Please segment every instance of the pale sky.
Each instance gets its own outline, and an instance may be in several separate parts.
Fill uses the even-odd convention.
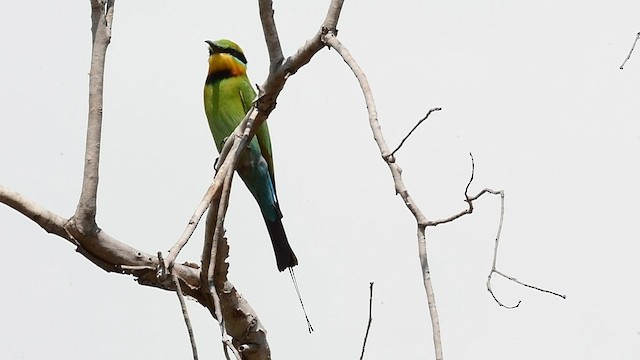
[[[498,269],[523,281],[568,295],[566,301],[496,278],[494,293],[508,305],[523,300],[519,309],[506,310],[495,303],[485,288],[500,209],[497,196],[477,201],[475,213],[450,224],[428,229],[428,246],[446,359],[640,359],[639,219],[640,87],[640,53],[635,53],[622,72],[619,68],[640,28],[638,1],[346,1],[339,22],[339,37],[366,71],[377,102],[381,125],[390,146],[395,146],[428,108],[442,106],[411,138],[397,155],[408,188],[426,215],[435,220],[463,209],[463,192],[470,172],[469,151],[476,157],[476,177],[470,193],[489,187],[506,191],[506,209]],[[433,342],[418,258],[414,221],[395,192],[390,175],[373,141],[362,96],[355,78],[335,52],[325,49],[288,82],[269,121],[273,145],[278,192],[288,237],[300,261],[296,274],[315,332],[309,335],[288,274],[278,272],[264,224],[254,200],[236,177],[226,227],[231,247],[229,278],[256,310],[266,328],[273,359],[358,359],[367,322],[369,281],[375,282],[373,318],[365,359],[433,358]],[[111,235],[146,252],[166,251],[176,241],[210,182],[216,155],[202,106],[202,91],[207,65],[206,39],[232,38],[244,48],[253,83],[265,82],[268,60],[255,1],[218,2],[116,1],[112,40],[107,56],[98,225]],[[0,206],[0,237],[5,249],[3,295],[0,300],[0,358],[5,359],[189,359],[191,352],[176,294],[137,285],[132,277],[105,273],[76,252],[68,242],[47,233],[7,206]],[[90,45],[90,10],[88,2],[13,2],[0,13],[0,184],[19,192],[64,217],[72,216],[80,191],[86,123]],[[326,15],[327,2],[274,1],[284,53],[290,54],[315,33]],[[202,306],[188,302],[201,358],[223,359],[218,325]],[[203,239],[201,226],[177,260],[198,262]]]

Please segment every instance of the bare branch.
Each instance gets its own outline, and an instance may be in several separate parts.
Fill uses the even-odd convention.
[[[89,84],[89,108],[84,167],[82,189],[74,217],[79,231],[84,234],[91,234],[98,230],[95,222],[97,194],[99,175],[99,169],[103,100],[104,67],[107,48],[110,42],[111,34],[111,28],[114,6],[114,1],[92,0],[92,36],[93,40]]]
[[[209,204],[213,201],[214,203],[219,198],[222,188],[222,179],[218,180],[214,179],[214,182],[211,184],[197,208],[192,216],[189,220],[186,228],[174,246],[169,251],[165,263],[167,268],[171,269],[180,251],[186,244],[192,235],[205,211],[209,208]]]
[[[217,247],[219,243],[224,235],[224,222],[228,206],[228,202],[230,194],[233,172],[229,171],[225,176],[223,190],[218,207],[216,220],[213,234],[212,245],[210,260],[211,265],[208,270],[207,277],[207,286],[209,287],[213,285],[214,281],[215,266],[217,253]]]
[[[172,275],[172,279],[176,288],[176,293],[178,297],[187,329],[192,349],[193,359],[198,360],[197,348],[194,335],[183,294],[181,289],[180,282],[177,276]],[[164,262],[160,261],[161,266],[164,266]]]
[[[360,360],[363,360],[364,356],[365,349],[372,321],[372,307],[373,291],[373,287],[374,283],[370,282],[369,290],[370,294],[369,299],[369,314],[368,321],[364,338],[360,358]]]
[[[639,31],[636,35],[636,38],[635,38],[631,48],[627,56],[621,65],[620,67],[621,71],[628,60],[629,60],[633,52],[636,45],[636,44],[640,38],[640,33]]]
[[[323,28],[330,31],[336,29],[339,18],[344,1],[345,0],[332,0],[329,7],[327,14],[323,23]],[[335,30],[335,35],[337,35],[337,30]]]
[[[369,116],[369,121],[373,134],[375,140],[379,148],[382,157],[390,169],[395,185],[396,193],[400,195],[407,207],[416,219],[419,254],[422,268],[423,284],[425,288],[432,327],[435,356],[437,360],[443,359],[439,320],[435,300],[428,262],[426,247],[425,229],[428,222],[426,218],[410,196],[401,176],[401,169],[390,152],[381,130],[378,120],[377,112],[371,89],[366,76],[358,64],[348,51],[335,36],[335,32],[329,30],[323,38],[326,44],[334,48],[351,69],[358,81],[363,93]]]
[[[426,226],[435,226],[446,223],[451,222],[465,215],[473,213],[474,207],[473,202],[479,198],[486,193],[497,195],[504,197],[504,192],[501,190],[498,191],[487,188],[484,189],[477,194],[470,197],[468,194],[469,188],[474,179],[475,173],[475,164],[474,159],[472,153],[470,153],[471,165],[471,173],[470,178],[465,188],[464,197],[465,195],[465,201],[468,204],[468,208],[450,216],[446,218],[437,220],[428,221]]]
[[[210,282],[208,274],[212,272],[222,278],[220,284],[226,282],[227,267],[225,261],[228,251],[225,237],[215,242],[215,231],[217,223],[219,207],[212,203],[206,218],[203,254],[203,270],[201,274],[201,287],[211,299],[213,306],[214,318],[218,321],[223,349],[226,359],[230,360],[228,350],[230,347],[237,359],[241,359],[238,351],[228,338],[225,327],[224,319],[222,312],[220,299],[214,276],[214,280]],[[221,243],[224,245],[224,251],[218,252],[218,248]]]
[[[0,186],[0,202],[5,204],[29,218],[48,232],[65,239],[76,246],[79,253],[106,271],[137,276],[140,284],[174,291],[172,287],[158,279],[156,275],[156,269],[159,265],[155,257],[136,249],[117,240],[101,230],[93,237],[86,237],[76,231],[74,227],[73,221],[60,216],[39,205],[22,195],[5,187]],[[204,304],[202,295],[195,291],[199,286],[199,269],[190,264],[185,265],[175,264],[173,271],[184,283],[188,285],[187,294]]]
[[[216,175],[214,179],[194,213],[188,222],[187,226],[180,237],[170,250],[166,259],[166,265],[169,270],[171,268],[181,250],[186,244],[192,235],[203,215],[211,203],[215,203],[219,201],[221,193],[223,189],[225,178],[227,173],[233,173],[239,154],[236,154],[238,149],[243,149],[249,141],[252,128],[258,113],[253,106],[225,143],[216,164]],[[209,260],[210,247],[203,255]],[[237,155],[228,158],[229,153]],[[204,261],[205,266],[208,266],[209,261]],[[209,246],[205,243],[205,247]]]
[[[521,300],[518,301],[516,305],[508,306],[499,301],[492,290],[491,285],[492,275],[495,273],[509,280],[526,287],[532,288],[532,289],[547,293],[566,299],[566,296],[552,291],[547,290],[525,283],[521,282],[514,277],[508,276],[497,270],[497,259],[498,249],[504,217],[505,208],[504,191],[498,191],[493,194],[499,194],[501,198],[501,209],[499,222],[495,240],[492,266],[486,282],[487,289],[494,299],[499,305],[508,309],[512,309],[516,308],[521,304]],[[478,197],[482,194],[481,192]]]
[[[395,149],[391,152],[390,156],[392,156],[402,147],[404,143],[412,134],[419,126],[421,124],[427,119],[432,112],[443,110],[439,107],[437,107],[429,110],[425,116],[416,123],[416,124],[402,140],[396,149]]]
[[[270,59],[270,69],[274,69],[281,65],[284,58],[274,18],[274,14],[273,5],[271,0],[258,0],[261,21],[262,23],[263,31]]]
[[[226,356],[228,357],[227,349],[231,349],[237,360],[270,360],[270,350],[266,336],[266,331],[260,322],[256,313],[246,300],[227,279],[228,265],[225,261],[228,255],[229,250],[226,238],[222,237],[217,245],[216,254],[214,279],[213,284],[202,292],[208,292],[209,303],[213,306],[208,306],[209,310],[219,322],[221,326],[222,345]],[[205,232],[206,241],[213,237],[214,230],[217,218],[216,210],[208,214]],[[218,207],[211,207],[212,211]],[[232,337],[231,341],[227,335]]]
[[[289,76],[294,74],[303,66],[308,63],[315,54],[325,45],[322,39],[323,35],[330,31],[336,33],[336,28],[344,0],[332,0],[323,24],[316,34],[297,50],[295,54],[287,58],[278,67],[274,66],[273,60],[277,58],[277,51],[274,44],[280,41],[273,38],[274,34],[269,29],[272,23],[275,30],[275,24],[272,18],[272,12],[266,11],[267,19],[262,18],[263,28],[267,25],[268,34],[265,30],[265,36],[272,61],[269,74],[267,80],[259,88],[262,95],[259,100],[256,101],[257,107],[260,112],[256,118],[254,128],[257,129],[264,121],[275,107],[277,98],[285,83]],[[259,0],[263,2],[271,9],[271,1]]]
[[[0,203],[3,203],[14,209],[33,221],[49,233],[55,234],[75,244],[75,242],[72,238],[72,236],[65,231],[64,226],[68,220],[58,215],[39,205],[18,193],[0,185]]]

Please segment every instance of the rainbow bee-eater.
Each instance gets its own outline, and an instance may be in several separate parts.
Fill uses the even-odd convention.
[[[218,152],[222,149],[224,143],[248,112],[256,95],[247,75],[247,60],[241,48],[230,40],[219,40],[206,42],[209,46],[209,66],[204,88],[204,105],[207,118]],[[271,143],[267,124],[265,121],[257,130],[254,137],[239,158],[236,169],[241,178],[256,200],[259,206],[271,239],[279,272],[298,264],[297,259],[290,246],[281,220],[282,216],[279,206],[276,193]]]

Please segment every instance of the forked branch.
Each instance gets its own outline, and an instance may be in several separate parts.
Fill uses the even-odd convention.
[[[431,319],[435,356],[439,360],[443,359],[440,329],[438,316],[428,262],[425,231],[428,226],[435,226],[453,221],[467,214],[471,214],[474,210],[473,201],[488,193],[501,195],[502,205],[500,224],[494,252],[493,266],[487,284],[489,290],[496,301],[502,306],[491,290],[490,285],[491,276],[494,272],[522,285],[559,296],[564,298],[564,296],[520,282],[497,271],[495,267],[498,243],[504,212],[504,192],[490,189],[484,189],[474,196],[468,196],[469,188],[473,180],[475,167],[472,155],[470,153],[472,169],[471,175],[464,194],[468,207],[458,213],[444,219],[432,221],[427,219],[412,199],[402,179],[402,171],[396,161],[395,154],[421,123],[425,121],[432,112],[442,109],[433,107],[411,130],[403,139],[395,150],[390,152],[383,135],[378,120],[376,108],[371,89],[363,71],[349,52],[337,38],[333,31],[328,31],[323,38],[326,44],[333,48],[338,53],[351,69],[359,83],[364,97],[369,116],[369,123],[383,159],[389,168],[394,181],[396,193],[400,195],[406,206],[416,219],[419,257],[422,265],[423,284],[426,292],[429,311]]]
[[[326,44],[335,50],[349,66],[359,83],[364,96],[369,118],[370,127],[383,159],[390,169],[394,182],[396,191],[402,198],[405,204],[416,219],[419,254],[422,268],[423,282],[427,297],[427,302],[431,319],[435,358],[439,360],[443,360],[439,321],[430,273],[426,249],[425,228],[428,221],[411,197],[402,179],[401,170],[385,141],[378,119],[376,107],[372,92],[365,74],[350,53],[337,38],[335,32],[329,30],[323,38]]]

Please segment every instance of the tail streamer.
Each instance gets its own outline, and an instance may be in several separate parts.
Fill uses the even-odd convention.
[[[295,290],[299,300],[306,320],[309,333],[312,333],[314,329],[313,328],[308,317],[305,307],[303,303],[302,299],[294,272],[292,267],[287,268],[289,269],[290,274]]]

